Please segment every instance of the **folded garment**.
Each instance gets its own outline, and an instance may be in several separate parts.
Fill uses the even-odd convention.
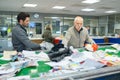
[[[51,51],[59,51],[60,48],[64,48],[64,45],[62,44],[55,44],[53,48],[52,47]]]
[[[62,49],[58,51],[54,51],[50,52],[52,51],[48,52],[48,55],[51,61],[53,61],[57,62],[61,60],[66,56],[70,56],[72,53],[72,51],[68,48],[62,48]]]

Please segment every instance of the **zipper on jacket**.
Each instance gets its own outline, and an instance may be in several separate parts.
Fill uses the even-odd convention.
[[[80,47],[80,31],[79,33],[79,49]]]

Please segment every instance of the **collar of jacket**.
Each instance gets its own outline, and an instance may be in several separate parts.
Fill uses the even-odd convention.
[[[75,32],[76,30],[79,34],[83,29],[81,26],[81,28],[78,32],[74,26]]]
[[[22,25],[18,23],[17,25],[19,25],[27,34],[27,31]]]

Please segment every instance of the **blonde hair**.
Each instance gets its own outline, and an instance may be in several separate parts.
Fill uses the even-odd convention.
[[[47,30],[51,30],[51,26],[49,25],[48,25],[44,28]]]

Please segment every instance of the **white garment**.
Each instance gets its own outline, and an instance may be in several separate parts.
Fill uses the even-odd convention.
[[[51,43],[44,41],[39,45],[43,47],[44,47],[48,50],[51,50],[52,46],[53,47],[55,46]]]

